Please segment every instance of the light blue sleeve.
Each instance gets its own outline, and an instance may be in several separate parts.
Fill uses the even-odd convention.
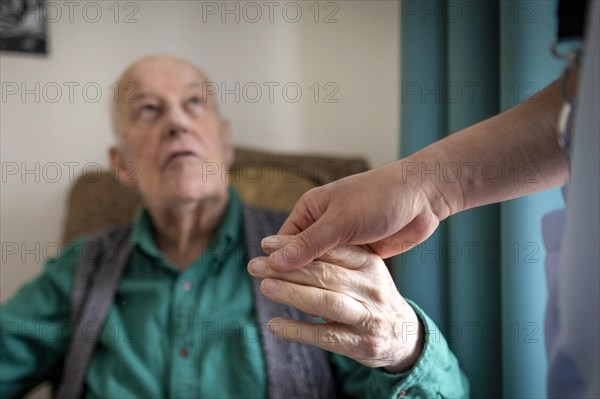
[[[599,193],[600,167],[600,1],[589,1],[590,11],[581,76],[576,104],[575,126],[571,158],[571,175],[567,191],[561,255],[547,259],[549,287],[549,298],[546,322],[547,345],[549,366],[548,393],[550,397],[600,397],[600,216],[600,197]],[[545,236],[553,232],[547,231]]]

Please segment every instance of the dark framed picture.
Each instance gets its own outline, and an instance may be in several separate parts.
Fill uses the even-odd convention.
[[[33,53],[46,54],[47,50],[46,40],[47,40],[46,24],[44,16],[44,0],[0,0],[0,51]]]

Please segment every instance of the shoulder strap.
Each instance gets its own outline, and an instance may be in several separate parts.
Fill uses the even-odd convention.
[[[278,316],[308,321],[316,320],[296,309],[288,306],[276,303],[266,298],[260,291],[260,279],[253,278],[253,284],[258,322],[261,327],[261,335],[267,367],[268,393],[270,398],[336,398],[335,383],[327,352],[313,346],[295,343],[276,338],[265,327],[269,320]],[[269,211],[245,206],[244,213],[244,228],[247,245],[247,254],[250,259],[263,254],[260,248],[260,241],[266,236],[276,233],[287,217],[287,213]]]
[[[130,233],[130,225],[116,227],[103,232],[89,240],[84,245],[75,277],[72,295],[72,307],[71,312],[73,327],[70,343],[63,370],[62,379],[58,388],[57,397],[70,399],[82,397],[87,370],[115,294],[119,281],[131,252]]]

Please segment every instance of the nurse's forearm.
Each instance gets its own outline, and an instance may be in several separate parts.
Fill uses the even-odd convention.
[[[404,159],[399,162],[403,179],[419,179],[434,212],[439,220],[466,209],[486,204],[499,202],[564,184],[568,177],[568,159],[557,140],[558,118],[562,105],[558,80],[525,102],[501,114],[451,135]]]

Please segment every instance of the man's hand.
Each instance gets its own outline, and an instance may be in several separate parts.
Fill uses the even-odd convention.
[[[389,372],[400,372],[411,368],[419,357],[423,346],[424,334],[420,320],[412,308],[399,293],[382,258],[362,248],[347,245],[343,245],[332,249],[302,269],[290,272],[278,272],[269,267],[266,257],[256,258],[249,262],[248,269],[251,275],[264,279],[261,284],[262,293],[271,300],[297,308],[309,314],[322,317],[326,324],[311,323],[283,318],[271,319],[268,328],[278,337],[314,346],[349,357],[369,367],[383,367]],[[294,238],[289,236],[274,236],[262,242],[263,251],[270,253],[285,246]]]
[[[402,165],[394,163],[371,171],[348,177],[327,185],[310,190],[301,197],[278,234],[295,236],[286,247],[275,252],[269,258],[270,266],[277,270],[286,271],[297,269],[322,256],[327,250],[340,244],[367,245],[375,253],[384,258],[404,252],[428,238],[439,225],[439,220],[431,206],[427,194],[427,185],[418,183],[413,184],[398,172]],[[294,257],[285,256],[287,252],[294,252]]]

